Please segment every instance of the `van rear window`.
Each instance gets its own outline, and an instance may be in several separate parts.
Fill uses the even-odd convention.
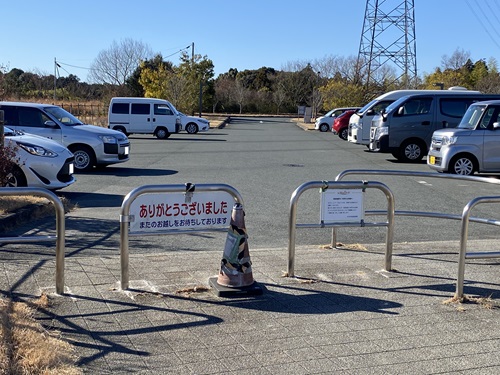
[[[129,112],[129,104],[127,103],[113,103],[112,108],[112,113],[119,114],[128,114]]]

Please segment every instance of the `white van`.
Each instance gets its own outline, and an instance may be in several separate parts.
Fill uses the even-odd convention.
[[[115,97],[111,99],[108,114],[108,127],[121,132],[127,135],[132,134],[152,134],[161,139],[166,139],[173,133],[178,133],[181,129],[180,115],[175,107],[167,100],[151,98],[127,97]]]
[[[372,120],[374,116],[382,111],[391,104],[402,97],[414,94],[422,94],[439,92],[443,90],[394,90],[381,95],[371,101],[351,116],[348,129],[348,141],[354,143],[369,146],[370,142],[370,129]],[[459,87],[452,87],[447,90],[465,90],[465,88]]]

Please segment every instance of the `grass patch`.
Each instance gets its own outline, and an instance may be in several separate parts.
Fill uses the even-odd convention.
[[[465,311],[465,304],[475,304],[487,309],[494,309],[498,308],[491,296],[487,297],[472,297],[464,296],[460,298],[455,296],[442,302],[445,304],[453,304],[457,306],[457,310],[461,311]]]
[[[44,204],[49,202],[46,198],[33,196],[0,196],[0,215],[8,214],[17,210],[23,207],[33,204]]]
[[[34,318],[34,314],[37,308],[47,308],[50,303],[48,296],[43,294],[39,299],[30,303],[14,302],[0,298],[0,374],[22,375],[27,374],[54,375],[58,374],[65,375],[79,375],[84,373],[75,364],[78,358],[73,347],[61,338],[59,332],[45,330]]]

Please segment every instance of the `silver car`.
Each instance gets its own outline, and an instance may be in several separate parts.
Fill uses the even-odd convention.
[[[45,104],[16,102],[0,102],[0,110],[4,111],[5,125],[13,129],[49,138],[66,146],[75,155],[75,170],[80,171],[87,171],[96,166],[105,166],[110,164],[126,162],[129,158],[130,143],[126,135],[117,131],[92,125],[85,124],[74,116],[59,106]]]
[[[444,172],[465,175],[471,175],[476,172],[481,173],[489,173],[500,172],[500,100],[476,102],[470,106],[457,127],[452,129],[443,129],[433,132],[430,149],[427,158],[427,163],[429,167],[440,172]]]
[[[72,184],[76,181],[73,175],[74,167],[74,156],[67,148],[60,144],[43,137],[24,133],[4,127],[4,137],[5,147],[12,150],[12,162],[6,177],[6,186],[13,187],[36,187],[45,188],[51,190],[57,190],[68,186]]]

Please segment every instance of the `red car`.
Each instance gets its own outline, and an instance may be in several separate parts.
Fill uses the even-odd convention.
[[[334,123],[332,128],[332,132],[334,132],[339,135],[340,138],[344,140],[348,140],[348,128],[349,122],[351,115],[355,113],[357,111],[353,110],[348,110],[337,117],[335,118]]]

